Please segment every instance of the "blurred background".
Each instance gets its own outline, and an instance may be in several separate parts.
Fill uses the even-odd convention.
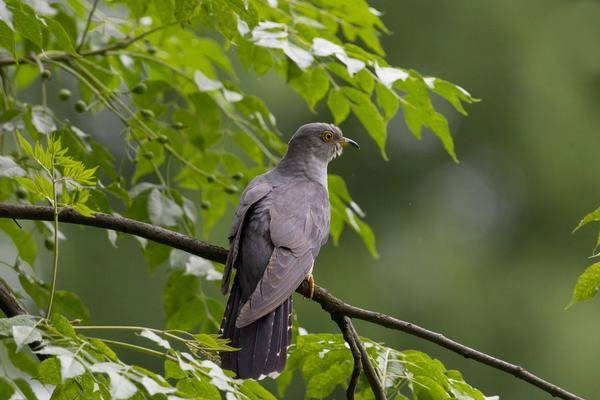
[[[517,364],[587,399],[596,398],[600,390],[597,368],[599,358],[600,305],[597,300],[576,305],[565,312],[575,280],[588,264],[597,231],[588,227],[573,235],[571,231],[582,216],[599,205],[598,162],[600,115],[600,2],[567,0],[495,1],[373,0],[393,34],[383,39],[390,63],[458,83],[483,102],[468,107],[469,117],[463,118],[440,99],[435,100],[450,122],[461,164],[454,164],[430,131],[418,142],[411,136],[400,114],[389,124],[388,153],[391,161],[385,162],[358,122],[350,118],[341,128],[363,146],[359,152],[349,151],[331,165],[331,172],[343,175],[356,202],[367,212],[367,220],[376,234],[380,259],[373,260],[356,235],[345,231],[337,248],[330,243],[322,250],[315,269],[315,280],[349,303],[386,313],[439,332],[462,343]],[[165,321],[160,298],[167,267],[162,267],[151,277],[133,239],[120,240],[115,250],[100,230],[62,226],[68,240],[62,247],[59,287],[77,292],[90,307],[93,323],[162,326]],[[439,359],[449,368],[462,370],[466,380],[489,395],[500,395],[501,399],[544,399],[550,396],[504,373],[463,358],[418,338],[357,322],[360,333],[399,349],[419,349]],[[287,136],[305,122],[330,119],[323,103],[314,115],[275,73],[261,78],[239,72],[243,87],[265,98]],[[310,332],[337,332],[336,327],[318,305],[297,297],[295,304],[300,324]],[[119,124],[105,113],[91,117],[72,115],[70,119],[120,154],[120,143],[108,143]],[[211,235],[211,241],[223,245],[233,209]],[[298,381],[288,398],[302,398]],[[3,238],[0,249],[4,254],[10,248]],[[213,285],[208,290],[216,297],[220,296]],[[134,362],[140,355],[129,355]]]

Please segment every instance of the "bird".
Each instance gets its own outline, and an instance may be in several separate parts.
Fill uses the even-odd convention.
[[[309,123],[298,128],[289,141],[286,153],[276,166],[267,172],[252,179],[243,192],[234,215],[229,236],[229,251],[224,270],[221,288],[223,293],[229,295],[220,329],[220,335],[229,341],[229,345],[240,350],[220,352],[221,367],[235,372],[237,378],[263,379],[267,377],[276,378],[284,368],[292,335],[292,295],[304,279],[308,279],[311,299],[314,293],[313,265],[321,247],[325,244],[329,236],[330,210],[327,182],[327,168],[330,161],[339,156],[346,145],[359,146],[355,141],[344,136],[339,127],[329,123]],[[236,272],[232,280],[234,268]]]

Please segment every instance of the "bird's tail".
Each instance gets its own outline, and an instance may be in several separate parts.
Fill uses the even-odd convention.
[[[242,328],[236,328],[235,323],[242,305],[240,288],[236,278],[234,281],[220,329],[221,335],[231,341],[230,345],[240,349],[239,351],[227,352],[221,352],[221,367],[236,372],[238,378],[248,378],[261,379],[267,376],[276,377],[284,368],[287,357],[287,349],[291,342],[292,308],[292,296],[283,302],[278,308],[254,322]]]

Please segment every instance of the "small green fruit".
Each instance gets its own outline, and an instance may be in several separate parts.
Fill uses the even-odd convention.
[[[49,238],[45,238],[44,243],[45,248],[50,251],[54,250],[55,246],[53,239],[48,237]]]
[[[209,175],[206,178],[209,183],[212,183],[216,181],[216,179],[215,175],[211,175],[213,174]]]
[[[185,128],[185,125],[182,123],[178,121],[172,124],[172,127],[177,130],[181,130]]]
[[[27,195],[27,193],[24,188],[19,187],[16,191],[16,195],[18,199],[25,199]]]
[[[60,100],[68,100],[71,96],[72,94],[70,90],[66,88],[64,88],[60,90],[58,96]]]
[[[153,111],[149,109],[141,109],[140,112],[143,117],[147,119],[150,119],[155,117],[155,115]]]
[[[135,86],[132,90],[133,93],[138,94],[142,94],[146,92],[147,90],[147,85],[144,83],[139,83],[139,84]]]
[[[78,100],[75,104],[74,107],[76,112],[77,111],[78,113],[82,113],[86,111],[87,107],[86,103],[82,100]]]
[[[167,144],[169,142],[169,138],[165,135],[164,134],[157,137],[157,141],[162,144]]]
[[[238,188],[237,187],[232,185],[233,186],[228,186],[224,188],[224,191],[229,194],[233,194],[238,192]]]
[[[46,69],[45,69],[41,72],[41,76],[43,80],[50,80],[51,76],[51,71]]]
[[[242,172],[238,172],[232,175],[232,179],[236,180],[237,181],[242,180],[244,178],[244,174]]]
[[[143,155],[145,158],[149,160],[154,158],[154,153],[150,151],[148,151],[143,154]]]
[[[149,54],[155,54],[156,52],[156,48],[151,45],[149,45],[146,50]]]
[[[211,204],[209,201],[203,200],[204,201],[201,201],[200,206],[202,209],[206,209],[205,210],[210,208]]]

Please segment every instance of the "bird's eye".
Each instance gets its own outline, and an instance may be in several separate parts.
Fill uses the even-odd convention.
[[[324,141],[326,142],[330,142],[333,138],[333,132],[327,130],[323,132],[321,136]]]

